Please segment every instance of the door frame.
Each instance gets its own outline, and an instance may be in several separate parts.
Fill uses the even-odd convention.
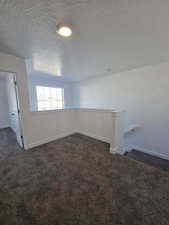
[[[11,73],[12,77],[13,75],[13,80],[15,89],[15,93],[17,106],[18,118],[18,122],[20,133],[21,141],[23,150],[24,148],[24,143],[23,130],[21,124],[21,114],[20,105],[18,92],[17,77],[16,73]]]
[[[23,131],[22,122],[21,115],[20,104],[18,91],[17,78],[17,74],[16,72],[6,71],[0,69],[0,73],[1,72],[7,73],[12,75],[15,89],[15,93],[17,106],[18,118],[18,124],[20,132],[21,141],[22,145],[22,149],[24,150],[25,149],[24,138]]]

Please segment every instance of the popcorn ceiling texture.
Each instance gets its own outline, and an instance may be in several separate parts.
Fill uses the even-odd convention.
[[[29,58],[33,63],[39,61],[43,64],[56,65],[62,69],[61,74],[65,77],[74,77],[78,80],[85,79],[92,76],[97,76],[124,71],[139,67],[160,63],[169,59],[169,30],[168,26],[169,16],[169,2],[166,0],[143,0],[141,1],[135,0],[57,0],[0,0],[0,51],[25,58]],[[56,33],[56,25],[59,23],[68,23],[72,24],[73,34],[71,38],[66,40],[60,37]],[[34,68],[32,65],[32,72],[38,72]],[[39,72],[43,72],[42,68]]]
[[[0,51],[10,54],[25,58],[30,58],[33,62],[38,59],[42,64],[58,64],[58,57],[61,61],[63,56],[66,62],[67,51],[69,51],[69,47],[65,47],[60,38],[56,33],[56,25],[59,23],[70,23],[71,19],[67,18],[68,11],[77,6],[87,4],[89,0],[47,0],[28,0],[30,1],[24,0],[0,0]]]

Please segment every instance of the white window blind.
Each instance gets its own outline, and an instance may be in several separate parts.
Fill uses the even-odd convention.
[[[37,100],[38,111],[52,110],[59,109],[63,109],[64,107],[64,89],[62,88],[47,87],[41,86],[36,86]]]

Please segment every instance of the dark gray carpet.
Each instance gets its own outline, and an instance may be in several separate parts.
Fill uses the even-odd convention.
[[[144,153],[136,150],[131,150],[133,151],[129,152],[126,154],[127,156],[128,157],[136,160],[147,164],[163,170],[169,172],[169,161],[167,160],[162,159],[151,155],[149,154]]]
[[[11,128],[6,128],[4,129],[0,129],[0,160],[1,160],[8,156],[8,155],[19,151],[19,152],[22,151],[22,150],[18,144],[17,141],[15,133],[13,132]]]
[[[70,136],[30,150],[11,154],[0,162],[0,224],[5,225],[169,225],[169,174],[144,164],[119,155],[113,155],[108,152],[109,145],[91,138],[79,134],[75,134]]]

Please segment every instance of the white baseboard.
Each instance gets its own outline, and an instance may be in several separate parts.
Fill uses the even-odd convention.
[[[86,132],[76,131],[72,131],[70,132],[62,133],[61,135],[57,135],[52,137],[46,138],[33,143],[31,143],[27,145],[25,145],[25,150],[29,150],[30,149],[41,145],[46,144],[53,141],[70,135],[74,133],[79,133],[83,135],[89,136],[90,137],[104,142],[109,143],[111,144],[111,140],[105,137],[100,136]],[[123,154],[123,152],[121,152],[116,148],[111,148],[110,146],[110,152],[112,153],[116,153]]]
[[[111,143],[111,140],[108,138],[100,136],[86,132],[81,131],[77,131],[77,133],[79,133],[83,135],[85,135],[98,140],[108,143]]]
[[[110,147],[110,153],[114,154],[118,154],[123,155],[124,153],[122,149],[119,149],[119,147],[115,147],[115,148]]]
[[[138,146],[132,145],[134,146],[129,146],[125,147],[125,152],[128,152],[126,151],[130,152],[132,150],[136,150],[140,151],[144,153],[150,154],[150,155],[154,156],[167,160],[169,160],[169,155],[163,154],[156,152],[151,151],[147,149],[142,148]]]
[[[72,131],[71,132],[67,132],[60,135],[55,136],[43,139],[33,143],[31,143],[25,146],[25,150],[27,150],[41,145],[46,144],[55,140],[68,136],[74,133],[79,133],[90,137],[101,141],[109,143],[111,142],[110,139],[109,139],[105,137],[98,136],[93,134],[88,133],[88,132]]]
[[[52,137],[51,137],[43,139],[33,143],[31,143],[25,146],[25,150],[29,150],[30,149],[41,145],[46,144],[48,143],[56,140],[70,135],[76,132],[72,131],[70,132],[63,133]]]

